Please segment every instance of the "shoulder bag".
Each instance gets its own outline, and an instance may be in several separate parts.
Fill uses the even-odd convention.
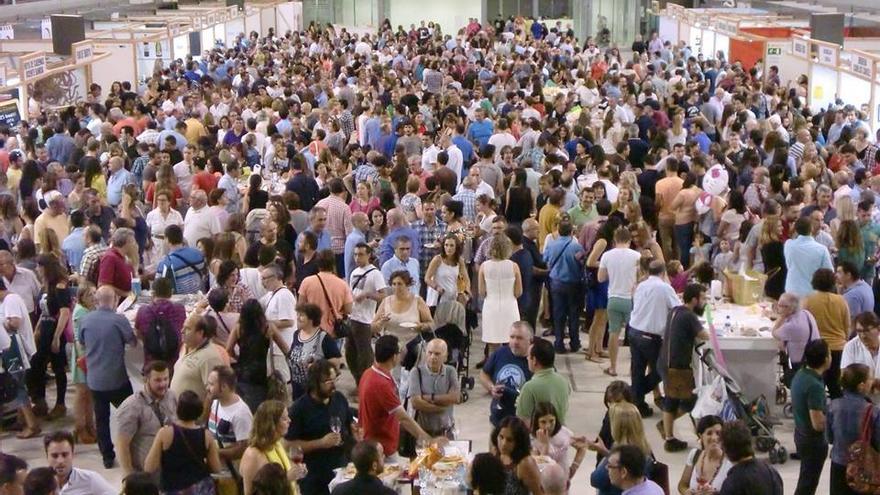
[[[195,450],[186,437],[184,432],[181,430],[180,437],[189,455],[199,466],[209,473],[209,476],[184,489],[174,492],[168,491],[164,492],[169,495],[210,495],[214,494],[229,495],[235,495],[236,492],[222,491],[223,485],[220,480],[215,478],[204,458],[196,454]],[[179,426],[172,424],[173,431],[177,431]]]
[[[872,438],[874,406],[868,402],[862,423],[862,431],[859,439],[852,444],[848,450],[849,459],[846,466],[846,480],[849,487],[854,491],[860,494],[871,495],[880,495],[880,453],[872,446]]]
[[[349,337],[351,333],[351,325],[350,321],[346,315],[338,316],[337,315],[327,291],[324,283],[319,274],[314,275],[317,277],[321,285],[323,293],[333,318],[333,337],[337,339]]]
[[[230,477],[215,477],[215,482],[217,495],[237,495],[244,494],[243,480],[240,474],[231,461],[227,459],[223,461],[229,471]],[[218,400],[214,409],[214,415],[217,420],[217,426],[219,430],[219,408],[220,404]],[[225,448],[218,432],[213,435],[220,449]]]

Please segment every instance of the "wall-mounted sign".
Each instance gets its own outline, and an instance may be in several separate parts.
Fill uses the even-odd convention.
[[[715,24],[716,30],[719,33],[725,34],[729,36],[734,36],[737,34],[738,28],[736,23],[723,21],[720,21]]]
[[[75,63],[79,64],[91,60],[94,55],[94,48],[91,43],[87,43],[80,46],[76,46],[74,54],[75,56]]]
[[[778,56],[782,54],[782,47],[768,46],[767,49],[767,55],[770,56]]]
[[[826,65],[835,66],[837,65],[837,57],[838,53],[837,49],[829,46],[819,45],[819,62]]]
[[[800,57],[804,58],[808,58],[808,44],[805,40],[799,39],[792,39],[792,50],[794,54]]]
[[[852,61],[852,69],[855,73],[866,76],[870,79],[872,76],[872,65],[871,60],[864,56],[857,54],[853,54]]]
[[[44,74],[47,69],[46,62],[46,58],[44,54],[42,54],[36,57],[24,60],[22,64],[22,68],[23,80],[30,80],[38,77]]]
[[[7,83],[7,69],[6,65],[0,65],[0,87],[5,87]]]
[[[9,40],[14,39],[14,32],[12,24],[8,24],[0,26],[0,40]]]

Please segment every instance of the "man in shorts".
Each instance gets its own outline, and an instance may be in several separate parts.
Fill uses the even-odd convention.
[[[706,303],[706,288],[699,284],[688,284],[683,294],[684,304],[673,309],[669,317],[658,362],[665,392],[664,412],[662,422],[657,424],[665,441],[664,449],[669,453],[687,449],[687,443],[675,438],[673,429],[674,421],[691,410],[695,403],[692,357],[697,340],[708,341],[709,335],[698,319],[703,313]]]

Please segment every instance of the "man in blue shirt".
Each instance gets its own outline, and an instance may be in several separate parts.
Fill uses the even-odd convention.
[[[568,325],[571,352],[576,352],[580,349],[579,332],[579,316],[583,299],[583,288],[582,284],[583,268],[580,259],[583,255],[584,251],[579,242],[576,242],[572,236],[573,227],[570,221],[563,221],[558,225],[559,237],[547,243],[544,252],[544,259],[550,271],[549,275],[551,282],[550,293],[553,298],[552,311],[556,353],[566,353],[564,343],[566,320]]]
[[[845,300],[849,308],[852,319],[865,312],[873,312],[875,299],[872,287],[860,277],[860,270],[850,261],[839,261],[836,271],[837,281],[841,289],[841,294]]]
[[[416,297],[420,292],[419,264],[416,258],[411,256],[413,243],[411,237],[403,236],[399,236],[396,241],[394,256],[382,264],[381,271],[388,285],[387,291],[391,292],[391,275],[398,271],[404,270],[408,272],[413,280],[410,290]]]
[[[490,137],[492,136],[494,129],[492,121],[486,118],[486,113],[484,109],[478,108],[475,112],[476,120],[469,125],[468,130],[468,138],[481,149],[486,146]]]
[[[62,251],[72,272],[78,272],[85,248],[85,213],[81,210],[73,210],[70,215],[70,222],[73,229],[67,237],[62,242]]]
[[[811,220],[807,217],[800,217],[794,226],[798,237],[787,240],[784,245],[784,254],[787,270],[785,285],[785,292],[789,292],[801,297],[806,296],[813,292],[811,281],[815,271],[821,268],[833,269],[832,260],[827,248],[815,240],[811,233]]]
[[[96,294],[98,308],[82,318],[79,334],[85,350],[85,359],[89,372],[87,376],[87,385],[92,394],[95,412],[99,447],[105,468],[109,469],[114,466],[115,454],[110,431],[110,403],[118,406],[133,392],[126,370],[124,356],[126,344],[136,344],[136,339],[131,325],[126,317],[116,312],[117,299],[115,291],[110,285],[98,287]]]
[[[55,134],[46,141],[46,148],[49,154],[50,161],[57,161],[63,165],[67,165],[70,161],[71,155],[75,147],[75,143],[72,137],[66,132],[63,123],[58,122],[55,127]]]
[[[174,294],[195,294],[204,287],[203,281],[206,265],[203,255],[198,249],[186,246],[184,242],[183,231],[179,225],[169,225],[165,230],[165,241],[167,245],[169,254],[157,265],[156,272],[157,277],[170,278],[174,285]]]
[[[380,265],[391,259],[396,249],[397,241],[399,237],[405,237],[412,241],[419,239],[418,232],[407,224],[404,214],[399,209],[391,209],[387,214],[386,219],[389,231],[379,247],[379,261]],[[420,247],[415,243],[409,255],[415,259],[419,259]]]
[[[110,174],[107,183],[107,201],[109,206],[113,208],[118,207],[122,200],[122,192],[126,185],[135,184],[135,180],[133,174],[124,168],[124,158],[117,156],[113,156],[109,161]]]
[[[466,175],[469,168],[475,157],[473,145],[471,143],[468,139],[464,137],[464,126],[460,123],[456,129],[456,134],[452,137],[452,141],[461,152],[463,160],[461,173],[459,177]]]

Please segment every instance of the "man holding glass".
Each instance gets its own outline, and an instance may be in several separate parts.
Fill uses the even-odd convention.
[[[337,369],[327,360],[321,359],[312,364],[308,371],[307,393],[294,402],[289,411],[290,426],[285,438],[293,450],[292,460],[301,455],[305,462],[309,473],[298,482],[302,495],[329,495],[328,485],[334,477],[334,469],[345,466],[352,446],[361,439],[361,433],[351,414],[348,402],[344,395],[336,390],[336,381],[339,376]]]

